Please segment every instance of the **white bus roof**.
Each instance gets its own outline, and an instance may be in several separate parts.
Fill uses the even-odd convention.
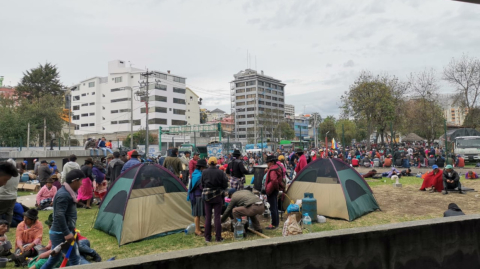
[[[463,136],[461,137],[456,137],[456,139],[480,139],[480,136]]]

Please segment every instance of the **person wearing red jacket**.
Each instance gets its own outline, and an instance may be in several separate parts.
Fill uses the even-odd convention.
[[[299,149],[298,148],[296,154],[299,158],[297,164],[295,168],[295,171],[298,175],[300,171],[307,165],[307,161],[305,156],[303,150]]]
[[[283,169],[277,165],[277,157],[273,155],[267,156],[267,160],[268,170],[266,176],[265,185],[265,189],[267,196],[267,200],[270,205],[271,219],[271,224],[265,229],[270,230],[277,229],[279,225],[278,204],[278,197],[279,191],[284,191],[285,187],[283,183]]]

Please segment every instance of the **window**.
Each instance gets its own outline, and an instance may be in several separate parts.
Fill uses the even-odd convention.
[[[120,109],[119,112],[120,113],[130,112],[132,110],[130,109]]]
[[[173,98],[173,103],[180,104],[186,104],[185,99],[183,99]]]
[[[248,100],[247,105],[254,105],[255,103],[255,101],[249,101]]]
[[[155,85],[155,89],[164,90],[162,91],[167,91],[167,86],[165,85],[161,85],[163,84],[156,83]]]
[[[245,99],[245,96],[237,96],[236,98],[237,100],[241,100]]]
[[[247,108],[247,111],[255,111],[255,108]]]
[[[133,120],[133,124],[136,126],[141,125],[141,120]]]
[[[79,120],[80,116],[78,115],[74,115],[73,118],[73,120]]]
[[[270,87],[270,83],[265,83],[265,87]]]
[[[79,130],[80,126],[79,125],[75,125],[75,129],[73,130]]]
[[[263,94],[259,94],[258,97],[261,98],[265,98],[265,97]]]
[[[115,77],[114,80],[115,83],[119,83],[122,82],[122,77]]]
[[[165,80],[167,79],[167,75],[165,74],[160,73],[156,72],[155,72],[154,76],[157,78],[163,79]]]
[[[155,119],[149,119],[148,124],[157,124],[166,125],[167,123],[167,119],[157,118],[153,118]]]
[[[184,115],[185,115],[186,110],[185,112],[185,110],[177,109],[173,109],[173,114]]]
[[[254,121],[247,121],[247,124],[254,124]]]
[[[81,124],[81,127],[88,127],[88,123],[86,124]]]
[[[93,112],[88,114],[90,115],[88,116],[94,116],[96,114]]]
[[[264,86],[264,82],[260,81],[259,80],[258,85],[263,86]]]
[[[110,92],[115,92],[123,90],[120,88],[114,88],[110,90],[112,91]]]
[[[242,119],[242,118],[246,118],[246,116],[244,115],[238,115],[237,118]]]
[[[184,78],[174,77],[173,76],[173,80],[176,82],[180,82],[179,83],[185,84],[185,79]]]
[[[88,117],[88,113],[83,113],[85,114],[81,114],[81,117]]]
[[[248,81],[247,83],[246,81],[246,86],[249,86],[256,85],[256,81]]]
[[[81,96],[86,96],[86,93],[82,93],[84,94],[81,94]]]
[[[186,125],[187,123],[186,121],[182,120],[172,120],[172,125]]]
[[[190,97],[190,101],[193,101],[193,97],[191,95]]]
[[[267,95],[266,98],[267,100],[271,100],[272,98],[272,97]]]
[[[244,93],[245,91],[245,89],[240,89],[236,90],[236,93]]]
[[[80,100],[80,96],[73,96],[73,100],[75,101],[79,101]]]
[[[88,85],[90,87],[95,87],[95,82],[89,82]]]
[[[284,105],[280,104],[279,106],[280,108],[284,108]]]
[[[118,123],[117,121],[111,121],[111,124],[114,125]]]
[[[277,89],[277,86],[273,84],[272,83],[272,88],[275,89]]]
[[[255,91],[256,88],[254,87],[249,87],[251,88],[247,88],[246,91],[248,92]]]
[[[82,106],[88,106],[88,103],[85,103],[80,106],[84,107]]]
[[[74,110],[79,110],[80,108],[80,106],[76,105],[77,106],[73,106],[73,110],[76,111]]]
[[[92,102],[88,104],[91,106],[95,105],[95,102]]]
[[[111,114],[113,114],[118,113],[118,110],[111,110]]]
[[[283,90],[283,86],[279,86],[276,88],[282,91]]]
[[[249,114],[248,113],[247,118],[253,118],[256,116],[253,114]]]
[[[271,102],[266,102],[265,105],[270,106],[271,106]]]
[[[155,113],[153,112],[163,113],[167,113],[167,108],[163,107],[149,107],[149,113]],[[141,108],[141,113],[146,113],[146,108]]]
[[[271,90],[267,90],[269,89],[265,90],[266,93],[271,93]]]
[[[129,98],[121,98],[117,99],[113,99],[112,98],[111,103],[119,102],[128,101],[131,99]]]
[[[102,95],[103,99],[105,96],[103,93]]]
[[[277,99],[281,102],[284,102],[284,99],[283,98],[279,98]]]
[[[264,105],[264,101],[259,101],[258,103],[262,105]]]
[[[173,92],[183,94],[185,94],[186,90],[181,88],[176,88],[175,86],[173,89]]]
[[[272,106],[277,107],[278,107],[278,104],[274,103],[272,103]]]
[[[237,102],[236,105],[239,106],[244,106],[245,104],[245,102]]]
[[[95,95],[97,93],[93,92],[92,91],[92,95]]]
[[[130,120],[122,120],[117,122],[120,124],[125,124],[130,123]]]
[[[245,86],[245,82],[239,82],[241,83],[236,83],[236,87],[244,87]]]
[[[89,123],[89,126],[95,126],[95,123]]]
[[[277,97],[272,97],[272,100],[277,101]]]
[[[105,120],[105,117],[102,117],[102,120]]]
[[[105,107],[102,106],[102,110],[105,110]]]

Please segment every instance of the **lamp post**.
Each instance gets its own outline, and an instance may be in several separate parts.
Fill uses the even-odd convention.
[[[329,131],[327,131],[325,135],[325,148],[328,149],[328,138],[327,138]]]

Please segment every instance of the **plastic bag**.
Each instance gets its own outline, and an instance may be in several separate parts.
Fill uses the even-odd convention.
[[[295,204],[290,204],[287,208],[287,213],[295,212],[299,212],[300,210],[300,209],[299,205]]]
[[[284,237],[288,236],[301,234],[303,233],[302,229],[299,225],[296,220],[296,216],[294,215],[290,215],[286,221],[283,227],[282,234]]]

